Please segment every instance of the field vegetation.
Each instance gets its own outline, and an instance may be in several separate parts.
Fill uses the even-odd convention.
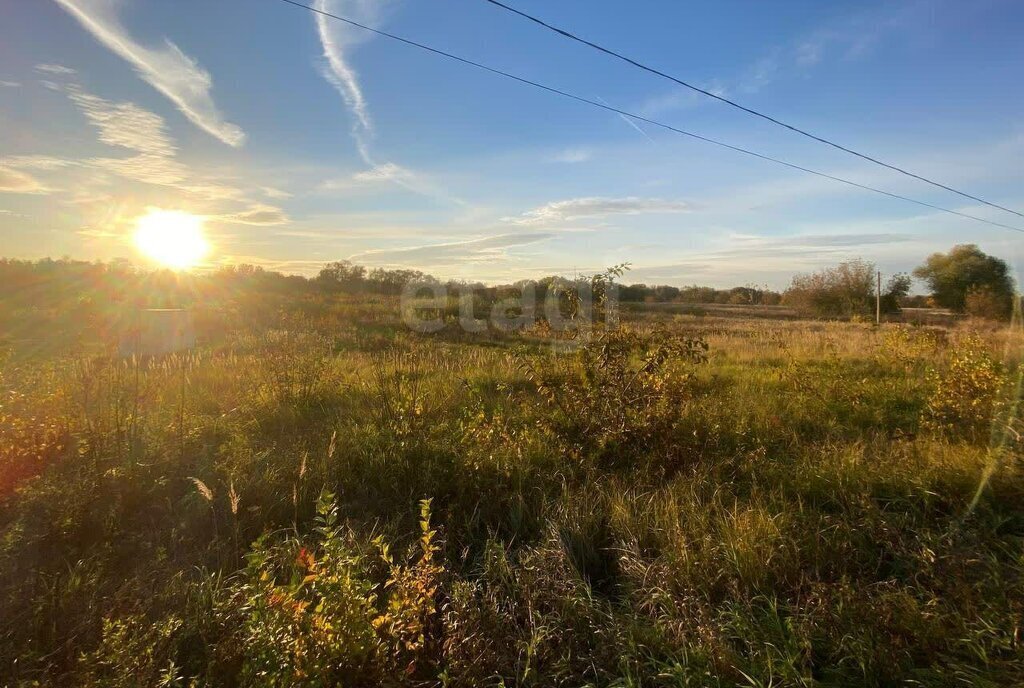
[[[9,267],[21,285],[0,313],[5,330],[0,401],[0,684],[112,686],[582,686],[1009,686],[1024,683],[1024,483],[1019,399],[1023,336],[1019,328],[966,320],[950,328],[718,315],[638,306],[620,309],[620,324],[559,333],[540,321],[528,328],[467,333],[457,326],[457,304],[440,311],[447,326],[432,334],[413,333],[402,323],[397,292],[239,269],[206,277],[135,273],[125,267],[59,264]],[[118,356],[118,337],[135,308],[190,304],[201,346],[192,352],[150,360]]]

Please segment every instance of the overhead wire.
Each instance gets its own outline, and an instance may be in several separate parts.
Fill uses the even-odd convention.
[[[826,173],[692,132],[631,112],[514,74],[383,30],[374,28],[354,20],[293,0],[279,0],[287,4],[310,11],[401,43],[498,76],[607,111],[614,113],[682,135],[772,163],[881,195],[963,218],[1020,233],[1024,233],[1024,229],[933,204]]]
[[[739,103],[718,93],[705,89],[627,56],[619,52],[591,41],[565,29],[553,25],[537,17],[497,0],[483,0],[490,4],[510,12],[568,39],[587,46],[647,72],[671,81],[691,90],[811,139],[880,166],[988,206],[1022,217],[1023,213],[955,188],[853,149],[762,112]]]

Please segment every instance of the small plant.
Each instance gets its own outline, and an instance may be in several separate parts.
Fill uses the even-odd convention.
[[[607,456],[649,442],[668,430],[678,417],[681,404],[687,399],[686,386],[692,375],[689,366],[706,362],[708,346],[704,339],[683,337],[663,331],[643,334],[633,330],[617,329],[603,332],[580,347],[574,355],[570,378],[566,379],[563,371],[539,370],[530,359],[522,358],[522,367],[547,407],[540,422],[565,443],[568,451],[578,458]]]
[[[315,686],[373,682],[415,674],[426,649],[436,636],[436,597],[443,567],[434,559],[439,549],[430,525],[430,500],[421,503],[419,555],[412,563],[396,561],[382,537],[361,543],[353,531],[340,525],[334,494],[324,491],[318,499],[315,538],[307,544],[293,539],[275,547],[262,537],[250,555],[244,583],[238,589],[233,615],[239,616],[244,680],[263,685]]]
[[[975,441],[986,439],[996,408],[998,393],[1004,384],[1005,376],[1001,365],[994,359],[978,335],[972,333],[954,349],[948,367],[944,370],[932,369],[927,377],[933,391],[926,405],[924,423],[925,427],[950,436],[961,435]]]
[[[103,622],[101,643],[97,649],[84,655],[80,660],[84,672],[88,677],[88,685],[105,686],[112,688],[130,688],[141,685],[181,685],[174,662],[167,659],[172,653],[174,642],[183,625],[182,619],[173,615],[155,622],[138,615],[129,615],[122,618],[106,618]]]

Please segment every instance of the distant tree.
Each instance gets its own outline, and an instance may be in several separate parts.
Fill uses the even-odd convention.
[[[899,312],[901,303],[908,296],[912,283],[911,277],[905,273],[897,273],[890,277],[882,294],[881,301],[881,310],[885,313],[895,313]]]
[[[973,244],[956,245],[949,253],[934,253],[920,266],[914,270],[914,276],[925,281],[928,285],[937,305],[962,313],[967,307],[968,294],[973,290],[985,289],[983,299],[981,290],[975,300],[977,308],[982,300],[986,302],[985,309],[1002,313],[1002,318],[1011,311],[1014,292],[1014,284],[1007,265],[1003,260],[986,254]]]
[[[354,264],[346,259],[327,264],[319,273],[316,279],[319,284],[330,289],[346,292],[358,292],[365,283],[367,271],[365,267]]]
[[[783,303],[805,313],[825,317],[868,315],[873,311],[875,290],[875,264],[859,259],[843,261],[836,266],[813,273],[794,276],[791,285],[783,295]]]
[[[634,284],[630,285],[621,285],[619,292],[619,299],[624,302],[640,302],[644,301],[646,296],[650,290],[645,284]]]
[[[729,290],[726,301],[727,303],[737,305],[753,305],[761,303],[763,299],[763,294],[761,290],[753,286],[748,285],[741,287],[735,287]]]
[[[367,281],[371,289],[376,292],[391,295],[401,294],[406,285],[412,283],[433,284],[437,283],[437,279],[432,276],[417,270],[389,270],[378,268],[368,272]]]
[[[1008,299],[1006,294],[998,292],[988,285],[971,287],[965,298],[965,312],[974,317],[989,320],[1004,320],[1009,316],[1012,309],[1012,294]]]
[[[934,301],[930,296],[921,294],[909,295],[899,299],[899,306],[902,308],[930,308],[935,307]]]
[[[655,287],[654,288],[654,296],[656,301],[661,302],[668,302],[676,300],[680,294],[680,290],[676,287],[665,285],[660,285]]]

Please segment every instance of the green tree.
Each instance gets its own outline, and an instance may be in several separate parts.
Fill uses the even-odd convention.
[[[1014,284],[1007,264],[1003,260],[986,254],[973,244],[956,245],[947,253],[934,253],[920,266],[914,270],[914,276],[927,282],[936,304],[961,313],[966,309],[968,293],[984,289],[987,293],[987,301],[995,300],[997,310],[1005,316],[1011,309],[1014,290]]]
[[[900,302],[908,296],[912,284],[911,277],[905,273],[895,273],[887,282],[886,287],[881,296],[881,310],[885,313],[897,313],[900,309]]]
[[[352,292],[359,291],[365,283],[367,272],[366,268],[345,260],[328,263],[318,274],[317,281],[328,288],[346,292]]]

